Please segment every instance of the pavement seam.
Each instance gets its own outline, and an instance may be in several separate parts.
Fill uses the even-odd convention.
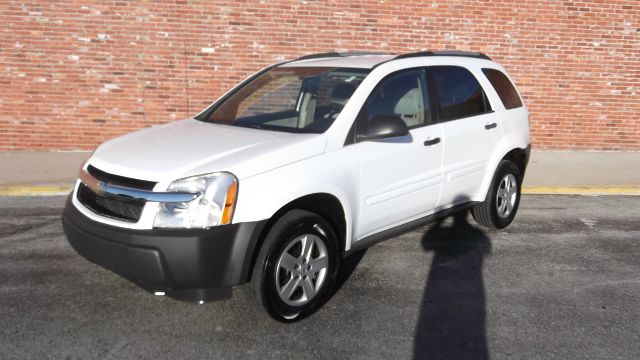
[[[542,195],[546,194],[565,195],[640,195],[640,185],[632,185],[630,186],[524,186],[522,190],[522,194]],[[71,192],[74,186],[62,185],[0,185],[0,196],[44,196],[67,195]]]

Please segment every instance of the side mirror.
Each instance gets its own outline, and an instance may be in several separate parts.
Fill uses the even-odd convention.
[[[401,117],[394,115],[378,115],[369,119],[366,133],[360,134],[357,135],[357,141],[375,140],[405,136],[409,134],[409,130],[406,124]]]

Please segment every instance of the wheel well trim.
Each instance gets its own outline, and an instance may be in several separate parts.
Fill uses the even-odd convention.
[[[487,169],[481,185],[478,192],[472,199],[476,201],[484,201],[491,182],[499,164],[503,159],[507,158],[510,153],[523,151],[523,153],[527,154],[527,161],[523,164],[524,166],[521,170],[523,178],[525,172],[528,160],[528,152],[530,148],[530,144],[523,144],[520,142],[517,143],[512,141],[503,141],[500,146],[496,148],[496,150],[487,165],[486,169]]]
[[[317,213],[325,218],[333,227],[338,237],[339,245],[342,255],[346,254],[351,248],[351,233],[352,229],[350,208],[345,204],[348,204],[345,199],[334,193],[328,192],[308,192],[310,193],[293,195],[288,196],[281,206],[274,210],[269,217],[264,220],[265,222],[257,236],[257,240],[251,254],[251,258],[247,281],[249,281],[254,267],[256,264],[258,254],[264,242],[265,237],[272,226],[279,218],[290,210],[297,209],[301,209]],[[320,209],[309,206],[300,206],[301,204],[306,205],[311,201],[318,198],[331,199],[332,202],[339,207],[342,214],[335,217],[327,216],[327,212]],[[335,223],[337,218],[341,220],[338,224]]]

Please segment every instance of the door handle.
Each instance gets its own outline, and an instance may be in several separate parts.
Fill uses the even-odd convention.
[[[440,143],[441,140],[440,137],[434,137],[436,138],[429,139],[425,141],[424,142],[424,146],[429,146],[434,145]]]
[[[485,129],[489,130],[497,127],[497,123],[493,122],[495,123],[489,123],[484,125]]]

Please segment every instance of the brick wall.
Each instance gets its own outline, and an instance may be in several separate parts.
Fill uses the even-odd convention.
[[[636,0],[597,0],[576,2],[552,0],[400,1],[160,1],[107,1],[92,3],[85,1],[0,1],[0,150],[90,149],[102,141],[138,128],[192,116],[237,82],[267,64],[313,52],[333,50],[369,50],[403,52],[431,49],[459,49],[485,52],[509,69],[530,108],[534,146],[539,149],[640,150],[640,2]]]

